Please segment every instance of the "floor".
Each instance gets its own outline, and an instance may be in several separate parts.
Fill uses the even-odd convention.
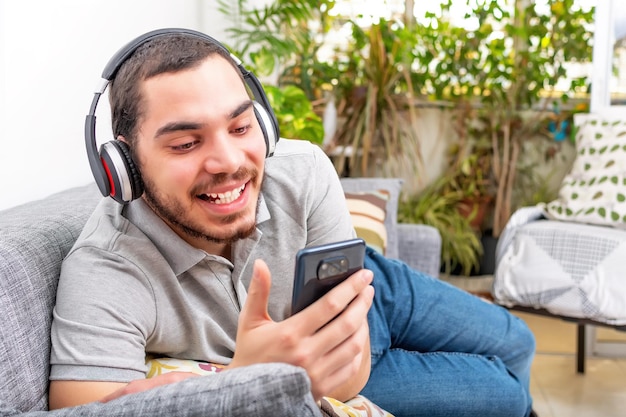
[[[601,345],[609,345],[613,348],[604,353],[612,356],[591,356],[586,359],[586,374],[577,374],[575,354],[576,338],[576,325],[561,320],[525,313],[517,313],[528,325],[535,335],[537,344],[537,352],[531,371],[531,391],[534,401],[534,408],[539,417],[614,417],[626,415],[626,333],[603,328],[596,328],[596,339]],[[490,289],[491,277],[441,277],[453,284],[465,289],[478,292]]]

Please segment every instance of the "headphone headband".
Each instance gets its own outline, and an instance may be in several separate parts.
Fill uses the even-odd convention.
[[[266,157],[272,156],[279,137],[278,123],[265,92],[261,84],[254,74],[245,69],[241,61],[236,57],[222,44],[210,36],[194,30],[182,28],[167,28],[154,30],[141,35],[128,43],[115,53],[106,65],[102,73],[102,85],[94,94],[88,115],[85,120],[85,143],[90,166],[96,182],[100,190],[104,196],[110,196],[120,203],[126,203],[141,196],[143,192],[143,182],[126,143],[116,140],[103,144],[98,152],[96,137],[96,110],[100,97],[117,74],[122,65],[129,59],[140,46],[154,39],[162,36],[180,34],[201,39],[217,46],[226,52],[233,60],[254,97],[254,111],[264,136],[266,144]]]
[[[148,32],[132,40],[114,54],[106,65],[102,73],[102,78],[109,81],[113,80],[120,68],[141,45],[154,39],[165,35],[182,34],[203,39],[219,47],[232,56],[238,66],[241,65],[241,61],[233,56],[220,42],[208,35],[198,31],[182,28],[169,28],[165,29],[159,29]]]

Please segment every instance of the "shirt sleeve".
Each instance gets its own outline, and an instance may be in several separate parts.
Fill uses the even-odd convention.
[[[51,328],[51,380],[90,380],[124,382],[145,377],[145,344],[155,324],[156,311],[154,297],[149,284],[141,270],[131,261],[113,253],[92,247],[83,247],[72,251],[63,263]]]
[[[356,237],[347,205],[344,192],[334,166],[326,154],[320,149],[316,147],[315,155],[316,161],[315,167],[316,171],[310,191],[307,226],[307,246],[317,245],[345,240]]]

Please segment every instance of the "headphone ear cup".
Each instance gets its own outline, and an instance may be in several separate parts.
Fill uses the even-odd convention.
[[[264,137],[266,145],[266,157],[270,157],[274,154],[275,148],[279,138],[277,122],[261,104],[256,101],[253,101],[255,115],[258,121]]]
[[[141,196],[143,192],[143,183],[139,172],[132,158],[130,150],[126,143],[118,140],[113,140],[102,145],[100,149],[101,160],[107,175],[111,189],[110,196],[115,200],[123,204],[127,203]]]

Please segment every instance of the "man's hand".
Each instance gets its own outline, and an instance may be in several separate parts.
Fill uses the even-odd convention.
[[[367,323],[367,314],[373,298],[372,273],[366,270],[357,272],[308,308],[280,323],[273,322],[266,311],[271,284],[270,272],[264,262],[257,261],[253,278],[249,288],[247,300],[240,316],[236,352],[229,368],[265,362],[286,362],[306,369],[312,384],[312,392],[316,400],[326,395],[344,401],[355,396],[367,382],[370,369],[369,334]],[[109,401],[124,395],[143,391],[159,386],[179,381],[196,375],[185,372],[171,372],[151,378],[124,383],[97,381],[51,381],[49,393],[50,409],[68,407],[95,401]]]
[[[271,284],[271,273],[263,261],[257,260],[254,266],[254,273],[249,287],[247,299],[240,316],[234,357],[229,367],[236,367],[263,362],[284,362],[305,368],[311,380],[313,397],[317,400],[324,396],[332,396],[343,402],[357,394],[367,382],[370,369],[369,333],[367,321],[367,314],[372,302],[374,291],[370,284],[373,278],[371,271],[363,270],[357,272],[317,301],[299,313],[281,322],[275,322],[268,316],[267,307]]]

